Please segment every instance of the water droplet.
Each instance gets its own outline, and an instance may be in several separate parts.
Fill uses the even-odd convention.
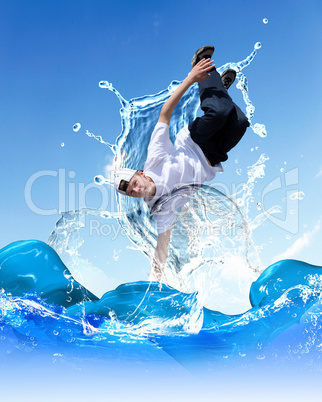
[[[265,165],[260,165],[262,166],[255,166],[253,170],[253,177],[259,178],[263,178],[265,175],[264,169]]]
[[[78,132],[80,130],[81,126],[81,124],[79,123],[75,123],[73,126],[73,130],[74,132]]]
[[[238,163],[238,159],[235,159],[235,163],[237,164]]]
[[[115,248],[113,251],[113,257],[115,261],[118,261],[119,257],[119,253]]]
[[[284,172],[284,168],[282,168],[281,167],[280,172]]]
[[[111,87],[111,84],[107,81],[100,81],[99,83],[99,87],[103,88],[107,88],[106,89]]]
[[[242,199],[238,199],[237,201],[237,205],[240,207],[244,205],[244,201]]]
[[[238,168],[237,170],[236,168],[236,173],[240,176],[242,172],[242,169]]]
[[[255,107],[252,105],[246,107],[246,111],[248,115],[252,115],[255,111]]]
[[[299,192],[295,192],[290,195],[290,199],[292,200],[296,200],[297,199],[301,200],[303,199],[305,195],[303,191],[297,191]]]
[[[260,210],[261,210],[262,207],[260,202],[258,202],[257,205],[257,209]]]
[[[95,176],[94,179],[95,184],[102,185],[106,182],[106,179],[101,175],[97,175],[99,176]]]
[[[251,148],[252,153],[254,150],[254,148]]]
[[[291,239],[291,236],[290,235],[286,235],[286,239],[289,240]]]
[[[284,165],[287,165],[287,161],[284,161]]]
[[[267,133],[265,125],[263,124],[256,123],[253,127],[253,129],[254,133],[258,135],[263,138],[267,136]]]
[[[61,144],[61,147],[64,147],[65,145],[63,141]]]
[[[264,24],[267,24],[268,23],[268,19],[266,18],[264,18],[263,21]],[[273,25],[274,25],[274,24],[273,23]]]
[[[294,210],[290,210],[290,214],[294,214],[296,212]]]
[[[104,218],[110,218],[113,216],[107,211],[102,211],[100,214],[101,217]]]
[[[256,50],[260,49],[262,45],[260,42],[257,42],[254,47]]]

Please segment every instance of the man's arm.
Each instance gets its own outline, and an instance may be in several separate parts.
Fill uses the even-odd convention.
[[[207,59],[203,59],[195,65],[190,73],[176,89],[170,97],[165,103],[162,108],[158,122],[167,123],[169,126],[172,113],[175,108],[183,95],[190,86],[196,82],[200,82],[207,78],[210,75],[209,72],[214,66],[213,64],[213,60]]]
[[[149,279],[152,281],[156,281],[160,282],[162,277],[167,257],[168,253],[168,248],[170,240],[171,233],[171,229],[170,229],[163,233],[158,236],[157,245],[154,256],[153,260]]]

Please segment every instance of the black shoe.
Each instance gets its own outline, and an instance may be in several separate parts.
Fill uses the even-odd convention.
[[[221,80],[223,84],[227,91],[232,84],[235,80],[236,76],[236,71],[233,69],[228,69],[224,71],[221,76]]]
[[[196,51],[191,61],[191,63],[192,69],[201,59],[206,58],[211,58],[215,50],[213,46],[203,46]]]

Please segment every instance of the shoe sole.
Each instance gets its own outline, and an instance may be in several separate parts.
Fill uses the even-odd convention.
[[[221,76],[221,80],[223,80],[224,77],[228,74],[232,74],[232,81],[228,86],[226,89],[228,90],[231,85],[232,85],[235,80],[236,76],[237,75],[236,70],[232,69],[228,69],[224,71]]]
[[[211,58],[215,50],[213,46],[203,46],[196,51],[191,61],[191,64],[192,68],[204,57],[206,56],[210,58]]]

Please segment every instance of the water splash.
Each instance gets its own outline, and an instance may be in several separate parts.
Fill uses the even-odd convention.
[[[225,194],[213,186],[204,186],[182,210],[176,229],[180,235],[173,237],[165,280],[176,285],[177,289],[162,284],[143,282],[125,284],[104,295],[100,300],[81,286],[72,276],[79,275],[82,280],[83,268],[87,264],[95,281],[104,282],[103,274],[89,261],[79,255],[84,242],[81,232],[85,227],[85,217],[90,216],[103,219],[117,219],[131,240],[149,257],[156,243],[155,227],[143,203],[118,196],[118,211],[81,210],[64,212],[47,242],[63,257],[66,267],[56,256],[50,255],[37,265],[37,259],[46,245],[35,244],[34,253],[23,251],[14,265],[15,251],[8,256],[6,248],[1,250],[0,290],[0,348],[1,356],[26,352],[30,358],[30,352],[63,345],[69,353],[79,359],[83,350],[90,355],[106,352],[115,361],[128,353],[127,344],[138,345],[134,358],[145,356],[151,357],[151,346],[156,350],[161,346],[179,361],[188,355],[202,357],[210,361],[245,358],[249,350],[255,350],[257,360],[267,359],[275,346],[267,344],[275,337],[301,321],[301,336],[297,339],[288,335],[285,347],[274,352],[276,356],[284,358],[286,347],[289,352],[289,359],[297,360],[308,354],[309,365],[314,358],[320,359],[322,348],[322,310],[321,306],[322,282],[321,268],[290,260],[277,263],[268,268],[253,285],[250,294],[252,308],[246,308],[244,295],[248,296],[249,284],[257,275],[259,264],[256,248],[252,244],[252,231],[262,223],[268,214],[278,212],[279,207],[274,207],[250,221],[249,214],[255,182],[265,177],[265,162],[269,159],[264,153],[247,169],[247,181],[236,194]],[[137,127],[145,127],[144,133],[151,132],[163,103],[179,83],[173,82],[168,89],[152,96],[134,99],[128,102],[108,83],[102,82],[99,86],[115,93],[121,101],[122,132],[114,145],[106,143],[101,137],[87,134],[109,147],[115,152],[116,164],[129,167],[144,164],[148,139],[137,132]],[[176,123],[171,126],[172,141],[180,128],[194,117],[198,106],[197,88],[193,87],[185,96],[177,111]],[[216,310],[239,306],[238,315],[223,314],[208,308],[215,299]],[[100,185],[110,182],[102,176],[96,176],[95,182]],[[184,294],[179,289],[199,289],[199,293]],[[242,91],[248,92],[247,80],[243,79]],[[64,355],[55,350],[53,362]],[[3,264],[12,264],[10,275]],[[253,114],[255,109],[249,104],[248,112]],[[22,242],[18,242],[10,248],[20,247]],[[153,117],[151,122],[146,122],[147,116]],[[256,209],[262,210],[259,202]],[[231,286],[233,279],[236,287]]]
[[[265,160],[269,158],[262,154],[256,163],[248,168],[248,181],[244,185],[242,190],[235,194],[224,194],[213,185],[203,187],[193,198],[190,203],[183,207],[172,235],[164,282],[180,290],[188,292],[198,291],[199,300],[211,306],[218,305],[223,308],[225,304],[229,311],[241,311],[249,306],[248,295],[249,284],[256,278],[256,272],[261,271],[261,265],[257,251],[252,242],[252,228],[258,227],[254,224],[255,218],[250,226],[249,212],[255,180],[264,177]],[[105,142],[101,136],[96,136],[87,130],[86,135],[109,147],[114,154],[114,169],[121,167],[143,169],[147,154],[147,150],[151,134],[159,116],[162,106],[180,84],[180,81],[172,81],[168,88],[154,95],[147,95],[127,101],[108,81],[100,81],[100,88],[113,92],[117,97],[121,105],[120,113],[122,130],[114,145]],[[127,236],[149,259],[153,256],[157,237],[155,225],[147,206],[142,200],[117,195],[117,211],[96,211],[95,215],[103,219],[111,219],[116,218]],[[241,90],[246,106],[247,116],[254,132],[262,137],[266,135],[265,126],[258,123],[252,124],[255,108],[248,96],[248,85],[247,78],[242,72],[254,59],[261,45],[258,41],[249,56],[238,62],[230,62],[216,69],[219,73],[228,68],[234,68],[237,72],[237,87]],[[189,88],[180,101],[174,112],[170,127],[170,138],[174,144],[178,131],[195,118],[200,103],[197,83]],[[62,220],[67,226],[57,227],[51,236],[49,243],[55,248],[65,261],[66,257],[66,250],[73,250],[76,257],[83,242],[79,233],[80,229],[76,223],[71,235],[72,220]],[[100,185],[113,183],[113,169],[110,177],[96,176],[93,181]],[[236,297],[228,307],[221,296],[232,294],[232,286],[236,292]],[[233,285],[228,273],[236,264],[240,266]],[[77,222],[80,216],[92,215],[93,211],[83,210],[71,215]],[[277,210],[272,208],[267,214],[273,213]],[[263,222],[262,216],[256,222]],[[237,174],[243,173],[239,169]]]
[[[252,127],[254,132],[255,133],[261,137],[263,138],[267,136],[267,133],[265,125],[257,123]]]
[[[114,146],[111,144],[107,142],[105,142],[101,136],[96,136],[96,135],[92,133],[87,130],[86,131],[86,135],[91,138],[93,138],[99,142],[109,147],[112,151],[113,153],[114,151]]]
[[[292,200],[297,200],[295,199],[301,200],[305,197],[305,193],[302,191],[296,191],[298,192],[293,192],[290,196],[289,198]]]

